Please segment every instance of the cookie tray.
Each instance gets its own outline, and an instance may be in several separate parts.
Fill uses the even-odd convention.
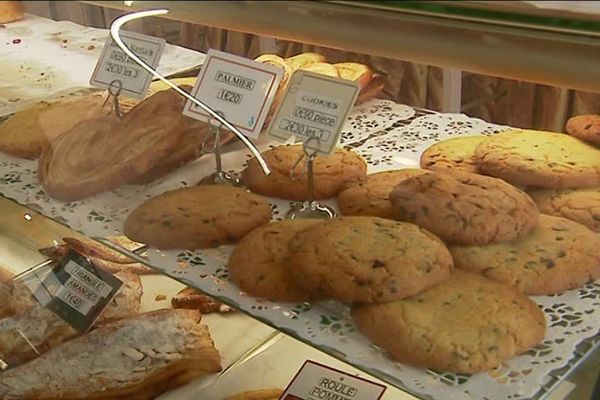
[[[147,251],[147,262],[161,272],[216,297],[271,326],[410,393],[422,398],[447,399],[509,399],[542,398],[587,354],[599,343],[600,313],[600,285],[593,284],[555,296],[541,296],[533,298],[545,311],[549,327],[545,341],[525,354],[511,359],[495,370],[470,376],[427,371],[391,361],[355,329],[346,306],[333,301],[310,304],[273,303],[246,295],[228,281],[226,263],[232,247],[224,246],[217,249],[197,251],[160,251],[152,248]],[[0,155],[0,192],[6,197],[36,210],[89,236],[100,238],[121,233],[122,224],[129,212],[142,202],[165,191],[194,184],[212,171],[214,161],[209,157],[205,157],[148,186],[128,186],[81,201],[66,203],[48,198],[40,188],[36,176],[36,162]],[[342,145],[352,148],[367,160],[370,172],[416,166],[421,151],[433,142],[452,136],[481,133],[494,134],[505,128],[459,114],[430,114],[419,111],[416,118],[403,107],[378,100],[356,109],[346,125],[342,137]],[[239,171],[248,155],[242,149],[224,154],[223,165],[232,170]],[[281,219],[290,206],[289,202],[270,198],[274,219]],[[263,140],[258,144],[264,148],[270,144]],[[330,206],[337,207],[335,201],[329,201]]]

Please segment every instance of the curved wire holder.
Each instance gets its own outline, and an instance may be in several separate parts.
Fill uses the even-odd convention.
[[[298,180],[306,173],[307,177],[308,193],[308,200],[300,203],[294,203],[284,217],[288,219],[312,218],[325,219],[335,218],[337,216],[336,212],[333,208],[314,199],[314,161],[319,150],[309,148],[309,144],[313,141],[317,141],[317,145],[320,140],[316,137],[312,137],[303,143],[303,153],[293,166],[290,172],[290,178],[293,180]],[[300,172],[296,173],[297,168],[306,157],[306,160]]]
[[[155,77],[159,79],[178,93],[199,107],[222,124],[226,128],[233,132],[244,144],[256,158],[262,170],[266,175],[270,174],[270,170],[266,162],[255,145],[240,131],[217,112],[201,101],[195,98],[171,82],[156,71],[131,51],[124,43],[119,34],[120,28],[126,23],[138,19],[150,16],[166,15],[169,11],[168,9],[157,9],[137,12],[124,15],[116,19],[112,24],[110,28],[111,37],[119,47],[124,52],[139,65]]]
[[[241,186],[241,180],[238,175],[229,173],[223,170],[222,166],[221,147],[220,143],[221,139],[221,128],[222,124],[218,121],[216,123],[211,120],[210,123],[214,139],[213,144],[213,150],[210,152],[214,153],[215,159],[215,171],[207,180],[203,180],[203,183],[208,182],[214,184],[231,184],[235,186]],[[222,115],[222,112],[216,111],[218,114]]]

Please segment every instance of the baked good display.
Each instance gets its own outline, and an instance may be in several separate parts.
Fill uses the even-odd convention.
[[[338,203],[340,211],[343,215],[352,215],[373,216],[394,219],[396,213],[390,201],[389,196],[396,185],[404,179],[426,172],[424,170],[413,168],[406,168],[406,169],[386,171],[370,174],[360,181],[352,182],[348,183],[338,194]]]
[[[577,189],[531,189],[527,191],[531,198],[536,202],[537,206],[541,213],[562,217],[580,223],[595,232],[600,234],[600,186]]]
[[[151,399],[168,390],[182,385],[198,377],[221,371],[220,358],[206,326],[200,323],[200,313],[192,310],[173,310],[167,309],[144,314],[104,325],[84,335],[62,344],[34,360],[18,367],[0,373],[0,398],[7,400],[28,399],[125,399],[138,400]]]
[[[24,6],[22,1],[2,1],[0,4],[0,24],[2,24],[17,21],[24,17]]]
[[[11,301],[12,315],[0,320],[0,358],[9,364],[11,368],[31,360],[57,346],[79,335],[79,332],[54,313],[36,301],[31,301],[28,309]],[[133,316],[140,313],[140,307],[142,292],[141,282],[138,276],[128,272],[121,272],[114,275],[124,283],[118,292],[102,312],[95,323],[95,327],[111,321]],[[23,336],[27,337],[27,341],[23,340]],[[16,308],[19,312],[14,312]],[[33,345],[36,350],[31,347]]]
[[[415,296],[391,303],[353,306],[352,316],[359,330],[377,345],[384,349],[395,360],[423,368],[467,374],[488,370],[502,364],[506,359],[523,353],[543,340],[546,326],[544,313],[527,296],[508,286],[494,282],[475,274],[457,270],[445,281]]]
[[[295,165],[303,154],[303,147],[299,145],[292,145],[288,146],[278,146],[261,153],[271,170],[270,175],[265,175],[256,159],[252,157],[248,162],[242,174],[243,180],[251,191],[268,196],[299,201],[308,200],[309,194],[306,174],[302,170],[302,165]],[[324,199],[334,197],[346,183],[361,179],[366,175],[366,163],[360,156],[349,150],[338,148],[330,155],[315,158],[313,170],[314,174],[314,191],[315,199]],[[290,173],[295,166],[297,179],[292,179]]]
[[[567,122],[565,129],[571,135],[587,142],[600,146],[600,115],[587,114],[589,115],[581,115],[570,118]]]
[[[588,283],[600,278],[600,237],[584,226],[566,219],[542,214],[537,227],[528,235],[512,242],[482,246],[449,246],[457,268],[480,274],[492,280],[508,284],[525,293],[533,295],[554,294],[581,287]]]
[[[474,155],[475,149],[486,137],[482,135],[476,135],[472,136],[464,136],[447,139],[437,142],[430,146],[421,154],[420,161],[421,168],[434,171],[460,171],[472,173],[477,173],[479,172],[475,162]]]
[[[242,392],[228,397],[222,400],[279,400],[284,391],[280,389],[261,389],[259,390],[255,390]]]
[[[120,120],[113,119],[97,118],[81,122],[72,129],[56,138],[43,153],[38,166],[38,175],[41,184],[47,194],[56,199],[73,201],[114,189],[124,184],[134,182],[149,174],[156,178],[156,168],[160,168],[160,174],[166,174],[181,163],[189,161],[200,154],[204,136],[202,129],[207,125],[181,115],[185,100],[173,90],[159,92],[140,103]],[[194,143],[193,155],[181,150],[190,142]],[[182,156],[176,160],[171,159],[176,155]]]
[[[206,295],[191,287],[186,287],[177,293],[171,300],[171,304],[173,308],[198,310],[201,314],[218,313],[228,313],[236,310],[211,297]]]
[[[183,188],[164,193],[145,202],[131,212],[124,223],[124,234],[132,240],[150,245],[162,249],[191,249],[215,247],[225,244],[235,243],[253,229],[268,222],[271,218],[271,209],[269,203],[261,197],[239,188],[226,185],[203,185],[199,186]]]
[[[512,241],[527,235],[537,224],[539,213],[532,199],[524,192],[499,179],[463,172],[427,172],[401,181],[392,191],[390,198],[396,212],[397,219],[414,223],[434,233],[447,242],[471,245]]]
[[[476,164],[483,173],[503,179],[515,185],[527,187],[558,188],[576,188],[600,185],[600,150],[595,147],[567,134],[527,130],[511,129],[496,135],[490,136],[477,146],[475,153]]]
[[[334,299],[349,303],[361,302],[365,303],[394,301],[413,295],[448,279],[453,267],[452,259],[447,249],[439,239],[430,233],[412,224],[375,217],[341,217],[313,225],[297,233],[289,243],[290,262],[288,266],[297,283],[310,292],[317,293],[321,292]]]
[[[312,219],[297,219],[293,220],[275,221],[257,228],[244,237],[236,247],[230,257],[228,264],[230,279],[239,287],[250,295],[276,301],[309,301],[314,298],[313,292],[300,287],[286,264],[290,263],[288,252],[288,243],[296,233],[313,225],[320,223],[320,220]]]

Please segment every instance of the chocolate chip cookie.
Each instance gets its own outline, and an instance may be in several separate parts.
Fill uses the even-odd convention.
[[[390,198],[396,212],[397,219],[414,223],[434,233],[447,242],[472,245],[511,241],[526,235],[537,223],[539,213],[532,199],[524,192],[499,179],[465,172],[428,172],[402,180],[391,193]]]
[[[600,146],[600,115],[580,115],[570,118],[567,122],[566,127],[566,131],[571,135],[578,138],[593,144]]]
[[[526,351],[543,340],[546,326],[544,313],[527,296],[508,286],[491,281],[475,274],[457,270],[448,280],[417,295],[396,302],[381,304],[357,305],[352,310],[352,316],[359,329],[375,344],[386,350],[393,359],[423,368],[469,374],[487,370],[498,366],[507,359]]]
[[[474,154],[475,149],[486,137],[482,135],[476,135],[474,136],[468,136],[451,138],[433,144],[422,153],[420,160],[421,168],[434,171],[460,171],[474,173],[478,173],[478,169],[475,163]]]
[[[553,294],[580,287],[600,277],[600,237],[582,225],[566,219],[542,214],[537,227],[527,236],[514,242],[484,246],[450,246],[451,253],[458,268],[481,274],[487,278],[514,286],[522,292],[534,295]]]
[[[311,292],[321,292],[333,298],[347,303],[362,302],[366,303],[392,301],[413,295],[448,278],[453,267],[451,256],[443,243],[432,234],[412,224],[374,217],[343,217],[311,226],[296,234],[289,243],[289,269],[298,284]]]

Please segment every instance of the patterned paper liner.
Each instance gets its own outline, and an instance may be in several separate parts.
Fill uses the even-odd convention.
[[[148,250],[148,259],[154,267],[164,273],[216,297],[287,333],[407,391],[422,397],[441,399],[518,399],[539,397],[571,369],[573,363],[595,347],[600,326],[600,284],[590,284],[580,289],[553,296],[538,296],[533,299],[545,310],[549,330],[543,343],[522,355],[511,359],[495,370],[470,376],[429,371],[394,362],[357,331],[349,316],[349,308],[335,301],[312,304],[273,303],[248,296],[229,282],[226,264],[232,246],[223,246],[217,249],[197,251],[161,251],[154,249]],[[471,134],[494,134],[506,128],[459,114],[424,114],[415,118],[413,109],[380,100],[375,100],[356,109],[346,125],[342,137],[342,145],[352,148],[367,159],[370,172],[418,165],[418,157],[422,150],[434,142],[445,138]],[[144,201],[167,190],[192,185],[211,172],[212,159],[201,159],[154,183],[144,186],[128,186],[81,201],[66,203],[48,198],[40,188],[36,176],[36,162],[0,155],[0,190],[3,195],[36,210],[90,236],[104,237],[120,232],[124,220],[130,211]],[[246,158],[243,152],[225,154],[224,161],[229,169],[240,171]],[[282,219],[291,204],[287,201],[270,199],[274,219]],[[328,200],[328,204],[337,207],[335,200]],[[585,342],[586,350],[576,347]],[[562,367],[560,376],[555,372]]]

